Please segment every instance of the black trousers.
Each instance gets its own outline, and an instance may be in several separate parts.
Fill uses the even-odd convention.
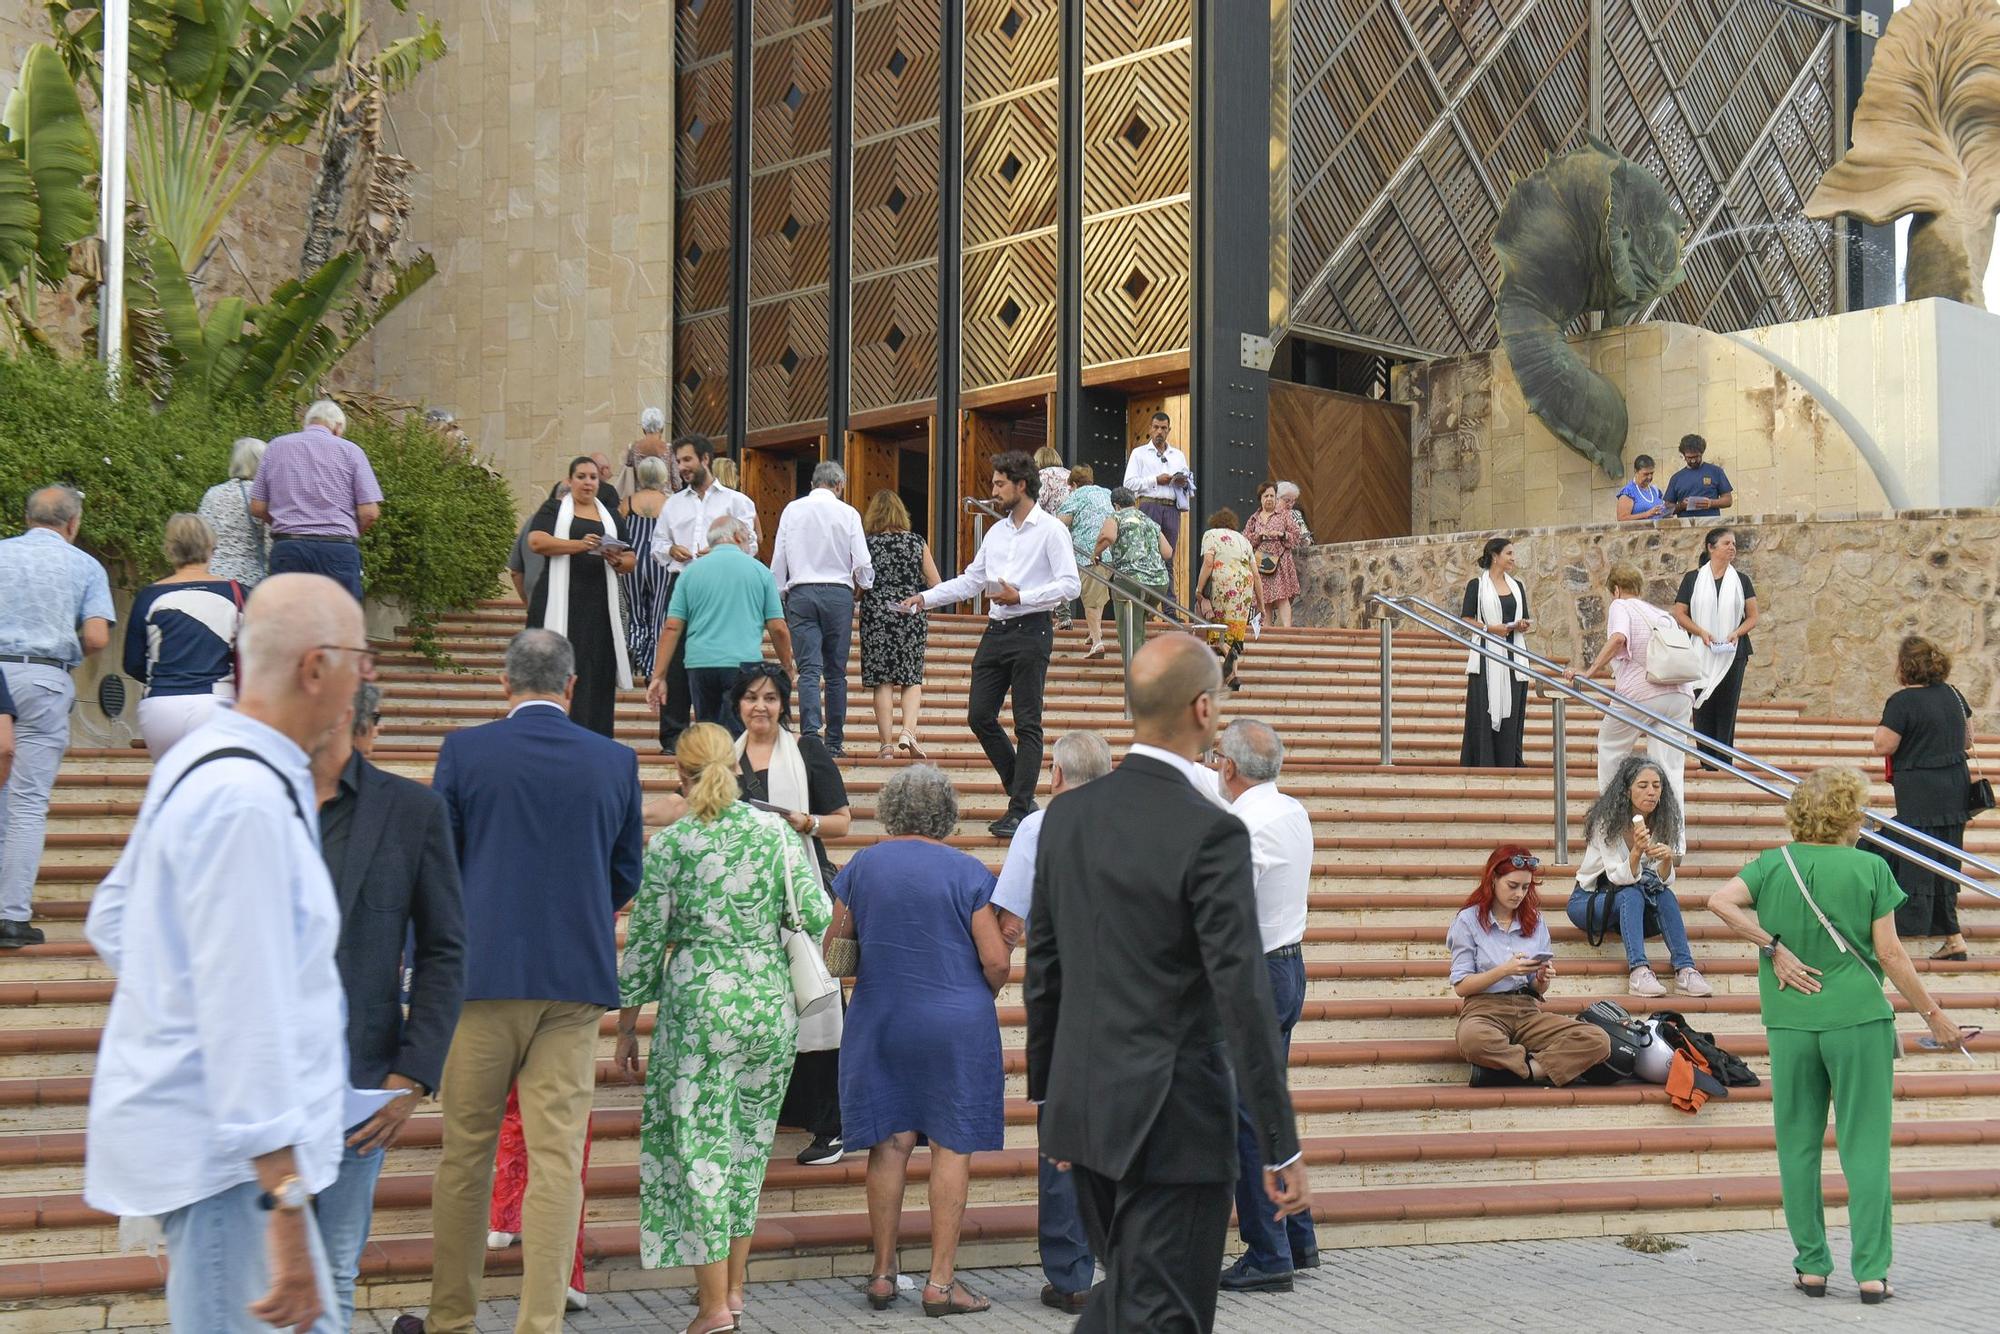
[[[1738,710],[1748,655],[1740,651],[1735,656],[1726,674],[1704,702],[1693,710],[1691,724],[1695,733],[1727,745],[1734,745]],[[1727,760],[1727,756],[1711,747],[1699,746],[1705,765],[1712,758]]]
[[[989,620],[971,666],[967,722],[1008,793],[1007,815],[1021,816],[1032,810],[1041,772],[1043,745],[1042,715],[1046,675],[1052,651],[1053,629],[1049,613],[1039,612],[1004,620]],[[999,719],[1000,705],[1011,693],[1015,738],[1011,742]]]
[[[690,724],[692,701],[685,662],[685,649],[687,638],[684,627],[665,672],[666,701],[660,712],[658,735],[663,752],[672,755],[681,734]],[[666,606],[670,601],[677,574],[669,574],[665,588],[660,597],[660,606]]]
[[[1117,1181],[1078,1165],[1073,1168],[1079,1207],[1092,1250],[1104,1267],[1106,1279],[1095,1287],[1075,1330],[1085,1334],[1206,1334],[1214,1327],[1221,1266],[1232,1201],[1231,1183],[1162,1184],[1133,1180]]]

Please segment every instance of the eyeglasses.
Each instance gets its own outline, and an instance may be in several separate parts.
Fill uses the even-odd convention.
[[[334,653],[353,653],[359,655],[358,668],[363,679],[370,680],[375,676],[379,657],[378,652],[371,647],[330,644],[319,644],[314,646],[315,651]]]
[[[1506,864],[1515,869],[1538,870],[1542,864],[1539,859],[1531,855],[1517,853],[1510,856]]]

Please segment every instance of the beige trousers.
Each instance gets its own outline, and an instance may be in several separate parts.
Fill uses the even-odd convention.
[[[1597,767],[1598,792],[1605,790],[1620,763],[1643,744],[1644,753],[1661,767],[1683,811],[1684,827],[1686,816],[1683,785],[1686,754],[1672,746],[1649,736],[1627,722],[1605,715],[1601,720],[1598,742]],[[1684,692],[1645,700],[1642,707],[1685,726],[1692,720],[1693,698]],[[1686,742],[1692,740],[1684,734],[1659,728]]]
[[[566,1291],[583,1203],[582,1160],[595,1085],[597,1037],[604,1007],[572,1002],[489,1000],[464,1004],[442,1077],[443,1142],[432,1198],[434,1244],[433,1281],[426,1327],[429,1334],[473,1334],[486,1258],[485,1240],[497,1142],[510,1087],[517,1085],[529,1170],[522,1212],[523,1279],[515,1334],[556,1334],[564,1325]]]
[[[1555,1086],[1565,1085],[1609,1056],[1611,1042],[1605,1031],[1589,1023],[1545,1012],[1532,996],[1518,992],[1497,994],[1481,993],[1464,999],[1455,1036],[1462,1055],[1470,1064],[1509,1071],[1523,1078],[1529,1077],[1528,1058],[1532,1054]]]

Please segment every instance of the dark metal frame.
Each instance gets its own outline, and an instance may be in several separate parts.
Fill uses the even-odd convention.
[[[941,24],[939,159],[938,336],[936,411],[938,446],[931,465],[937,531],[930,535],[933,558],[946,578],[956,573],[959,525],[959,415],[961,367],[963,104],[964,0],[939,0]]]
[[[1836,223],[1843,243],[1847,311],[1892,304],[1897,296],[1894,225],[1874,226],[1848,216]],[[1870,68],[1878,39],[1868,37],[1858,29],[1859,15],[1874,14],[1880,31],[1885,31],[1892,12],[1893,0],[1843,0],[1847,12],[1856,20],[1845,33],[1840,58],[1845,105],[1841,109],[1839,152],[1846,152],[1852,118]]]
[[[1058,54],[1058,217],[1055,421],[1050,424],[1050,439],[1067,463],[1077,461],[1082,432],[1083,288],[1082,222],[1084,139],[1084,42],[1085,0],[1061,0]]]
[[[736,7],[732,80],[733,103],[731,228],[733,265],[729,373],[728,450],[733,455],[740,455],[748,430],[748,387],[750,352],[751,194],[752,96],[752,5],[749,0],[739,0]]]
[[[843,461],[850,411],[851,389],[854,54],[855,23],[854,0],[832,0],[832,116],[830,160],[828,355],[828,402],[826,458]]]

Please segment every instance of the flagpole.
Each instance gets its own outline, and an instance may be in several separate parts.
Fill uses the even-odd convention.
[[[124,341],[125,295],[124,290],[127,139],[129,88],[129,0],[106,0],[102,11],[104,31],[104,94],[102,148],[100,233],[103,247],[103,280],[100,292],[100,351],[106,367],[107,384],[115,393]]]

